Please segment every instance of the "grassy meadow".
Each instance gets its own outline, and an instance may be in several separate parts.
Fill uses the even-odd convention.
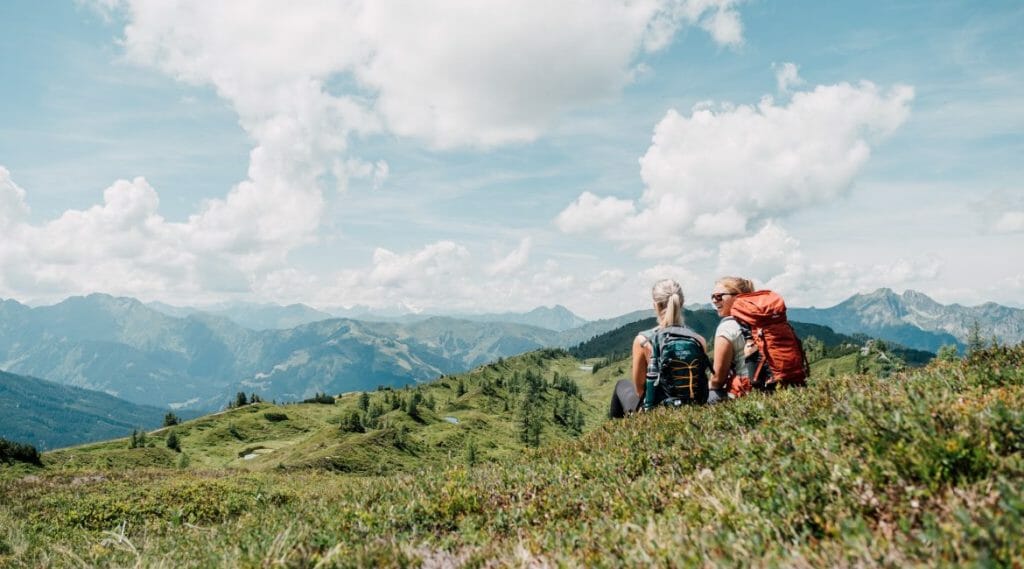
[[[608,566],[906,566],[963,565],[1021,567],[1024,560],[1024,346],[980,350],[966,359],[892,373],[817,373],[809,388],[749,397],[720,406],[657,411],[614,422],[603,418],[612,386],[627,362],[613,362],[594,373],[562,351],[545,350],[510,359],[412,389],[342,396],[335,404],[252,405],[176,425],[182,453],[166,448],[163,433],[150,433],[144,446],[129,450],[126,439],[44,453],[42,468],[25,465],[0,466],[0,567],[89,567]],[[525,403],[539,410],[537,438],[524,442]],[[527,389],[527,375],[544,379],[538,392]],[[380,410],[370,424],[355,427],[353,413],[365,419]],[[416,411],[407,411],[414,392],[419,394]],[[578,387],[570,397],[566,377]]]

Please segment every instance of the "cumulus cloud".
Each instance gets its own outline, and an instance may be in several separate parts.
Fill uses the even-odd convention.
[[[612,291],[616,289],[624,283],[626,279],[625,273],[618,269],[607,269],[600,272],[591,280],[588,286],[589,291],[595,293],[602,293]]]
[[[504,257],[490,264],[485,268],[488,275],[501,275],[513,273],[525,266],[529,258],[530,251],[532,244],[532,239],[528,237],[521,240],[519,246]]]
[[[840,261],[829,263],[799,263],[788,265],[784,271],[766,282],[766,287],[783,292],[790,305],[808,305],[824,299],[826,306],[841,301],[856,293],[874,290],[883,287],[900,289],[913,286],[936,279],[942,267],[941,263],[934,259],[908,259],[902,258],[891,262],[865,265]]]
[[[686,266],[670,264],[657,264],[647,269],[640,271],[638,275],[641,282],[645,283],[649,293],[652,285],[656,282],[663,279],[672,279],[681,284],[684,291],[684,297],[687,290],[693,290],[701,286],[701,278]]]
[[[588,3],[508,0],[483,4],[467,0],[409,3],[396,0],[316,0],[294,4],[267,0],[150,2],[142,0],[92,0],[91,5],[111,20],[126,21],[120,43],[128,60],[159,70],[185,83],[211,87],[238,113],[239,123],[253,141],[247,176],[219,197],[207,200],[183,222],[168,222],[157,213],[159,199],[146,180],[118,181],[105,192],[103,205],[67,213],[43,226],[28,226],[25,194],[4,170],[0,178],[0,222],[7,230],[2,259],[20,259],[20,265],[4,277],[7,291],[64,289],[68,294],[98,289],[138,295],[207,290],[240,291],[278,286],[263,280],[288,281],[287,254],[314,241],[325,210],[324,181],[334,178],[342,191],[359,178],[380,189],[390,175],[387,161],[354,159],[349,153],[349,141],[356,136],[390,133],[437,148],[484,147],[535,140],[563,112],[615,96],[632,80],[642,55],[663,49],[682,26],[699,26],[709,31],[715,41],[736,46],[743,37],[735,0],[599,0]],[[379,250],[373,279],[402,279],[401,271],[386,250]],[[459,258],[458,252],[441,247],[436,258]]]
[[[611,197],[601,198],[589,192],[583,192],[577,200],[560,213],[556,219],[557,226],[566,233],[576,233],[589,231],[597,229],[613,232],[616,225],[634,217],[636,210],[632,201]]]
[[[538,305],[564,302],[576,285],[576,278],[552,259],[532,264],[527,260],[531,239],[524,239],[510,255],[494,263],[484,258],[475,258],[466,247],[451,241],[439,241],[411,251],[399,252],[377,248],[368,266],[340,271],[328,282],[319,287],[311,301],[321,306],[352,306],[357,304],[380,308],[402,306],[416,310],[448,312],[466,310],[495,312],[532,309]],[[280,275],[285,282],[301,282],[301,274]]]
[[[809,261],[801,252],[800,242],[776,222],[767,222],[757,233],[749,237],[725,242],[720,245],[716,271],[717,275],[735,275],[752,279],[757,284],[783,293],[789,305],[801,306],[824,302],[828,305],[843,300],[856,293],[874,290],[881,287],[895,288],[920,286],[938,278],[943,264],[933,257],[901,258],[873,263],[855,263],[842,260],[827,262]]]
[[[370,285],[394,287],[398,288],[421,287],[428,283],[438,283],[459,276],[460,270],[464,267],[469,254],[465,247],[450,241],[443,241],[430,245],[420,251],[410,254],[402,255],[383,248],[375,249],[373,256],[373,269],[368,275],[367,280]]]
[[[800,262],[799,241],[791,236],[781,226],[769,221],[763,228],[751,237],[729,241],[721,244],[719,248],[718,273],[724,275],[740,275],[764,282],[785,271],[788,267]]]
[[[503,0],[483,4],[466,0],[424,2],[325,0],[294,5],[268,1],[151,3],[140,0],[125,0],[122,5],[130,18],[123,41],[131,58],[163,69],[185,81],[212,84],[246,116],[259,119],[277,114],[288,102],[288,88],[310,83],[325,96],[324,80],[341,74],[356,83],[355,98],[325,97],[345,103],[356,116],[369,108],[396,134],[422,139],[437,147],[498,144],[535,139],[560,111],[616,94],[630,79],[633,61],[641,50],[651,52],[663,49],[681,26],[702,26],[719,44],[736,45],[742,42],[742,27],[735,0],[656,0],[641,2],[606,0],[585,3],[538,0]]]
[[[1019,211],[1007,211],[1002,213],[996,220],[992,227],[993,231],[997,233],[1015,233],[1024,232],[1024,210]]]
[[[798,66],[790,61],[782,64],[773,64],[776,74],[777,88],[779,92],[784,94],[790,92],[792,87],[800,85],[804,83],[803,79],[799,77]]]
[[[24,221],[27,217],[29,213],[29,209],[25,201],[25,191],[14,183],[8,170],[0,165],[0,228],[5,228]]]
[[[1011,234],[1024,232],[1024,196],[1021,192],[1001,191],[992,191],[983,196],[969,201],[967,205],[969,209],[973,211],[979,223],[981,232],[999,234]]]
[[[337,182],[339,192],[345,193],[349,187],[350,180],[357,179],[370,179],[374,190],[381,190],[390,173],[389,164],[383,160],[372,163],[355,158],[349,158],[345,160],[336,160],[332,168],[332,172]]]
[[[652,144],[640,161],[645,190],[637,201],[583,194],[559,215],[556,222],[563,231],[598,231],[607,238],[644,248],[653,237],[662,241],[666,255],[677,254],[677,245],[687,237],[737,237],[746,234],[753,223],[832,200],[846,193],[871,154],[871,145],[889,135],[907,119],[914,89],[900,85],[885,90],[869,82],[824,85],[794,93],[788,105],[780,105],[767,95],[756,105],[741,105],[702,103],[694,107],[688,117],[670,109],[655,128]]]

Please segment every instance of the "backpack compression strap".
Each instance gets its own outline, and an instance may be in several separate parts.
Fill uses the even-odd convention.
[[[656,331],[654,337],[652,344],[652,351],[655,359],[658,363],[659,375],[659,381],[661,365],[658,340],[663,335],[673,334],[686,337],[694,341],[701,348],[700,353],[700,359],[710,373],[714,373],[713,365],[699,336],[690,328],[683,326],[669,326]]]

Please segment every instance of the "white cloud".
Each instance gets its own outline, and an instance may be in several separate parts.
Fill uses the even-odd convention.
[[[556,225],[565,233],[578,233],[598,229],[602,229],[613,235],[617,233],[614,228],[635,216],[635,207],[632,201],[611,197],[601,198],[589,192],[583,192],[578,199],[559,214],[556,220]]]
[[[804,80],[799,77],[798,66],[791,62],[787,62],[780,64],[773,64],[776,74],[777,88],[780,93],[789,93],[792,87],[804,84]]]
[[[589,291],[595,293],[603,293],[615,290],[625,282],[626,278],[623,271],[616,269],[611,269],[607,270],[603,270],[593,278],[588,286]]]
[[[570,108],[614,95],[630,81],[633,60],[641,49],[651,52],[665,48],[679,28],[690,25],[702,26],[719,44],[736,45],[742,42],[742,28],[734,0],[599,0],[587,3],[539,0],[501,0],[484,4],[467,0],[423,2],[322,0],[295,5],[269,1],[207,2],[196,0],[170,4],[125,0],[130,23],[125,30],[125,46],[132,59],[157,66],[185,81],[211,84],[245,116],[264,120],[288,106],[289,88],[312,83],[323,93],[322,82],[340,74],[352,79],[361,102],[347,101],[357,112],[371,107],[393,133],[425,140],[435,146],[492,145],[535,139],[558,113]]]
[[[382,188],[390,173],[390,168],[387,162],[379,159],[375,164],[354,158],[349,158],[344,161],[340,159],[336,160],[331,170],[337,181],[339,192],[345,193],[349,188],[350,179],[371,179],[374,191]]]
[[[326,285],[318,288],[312,302],[320,306],[350,306],[358,304],[378,308],[406,307],[429,312],[456,312],[460,311],[501,312],[512,310],[529,310],[539,305],[565,302],[576,285],[576,278],[554,261],[548,260],[529,266],[525,257],[515,258],[519,252],[528,253],[531,240],[525,239],[513,253],[498,263],[514,257],[514,262],[495,272],[495,264],[486,258],[475,258],[466,247],[451,241],[440,241],[409,252],[396,252],[380,248],[375,251],[369,266],[341,271]],[[291,273],[281,276],[289,282],[303,282],[300,274]]]
[[[832,200],[846,193],[871,154],[871,144],[885,137],[907,120],[914,89],[900,85],[884,91],[868,81],[857,84],[842,83],[794,93],[788,105],[780,106],[767,96],[756,105],[698,104],[687,117],[671,109],[655,128],[652,144],[640,161],[646,189],[638,201],[583,194],[559,215],[556,223],[564,231],[598,231],[608,238],[645,248],[652,238],[663,242],[665,255],[675,254],[687,235],[699,237],[743,235],[752,223]]]
[[[981,232],[999,234],[1011,234],[1024,232],[1024,193],[1017,191],[1003,191],[991,191],[984,195],[968,201],[967,206],[978,218]]]
[[[718,274],[723,275],[737,275],[763,282],[785,271],[787,267],[799,262],[801,258],[799,250],[799,241],[788,234],[783,228],[769,221],[759,232],[749,237],[722,243],[719,249]]]
[[[855,263],[844,261],[820,262],[807,260],[801,251],[800,242],[776,222],[768,222],[753,236],[720,244],[716,271],[718,276],[734,275],[749,278],[757,285],[778,291],[784,295],[788,304],[793,306],[830,305],[843,300],[854,294],[879,288],[922,287],[938,278],[942,265],[937,259],[930,257],[908,259],[904,258],[872,263]]]
[[[413,288],[423,288],[432,283],[443,285],[448,279],[461,278],[469,252],[462,246],[450,241],[440,241],[412,254],[402,255],[383,248],[375,249],[373,256],[373,270],[368,274],[367,282],[372,285],[404,289]]]
[[[528,237],[522,239],[518,247],[502,258],[488,265],[485,269],[488,275],[506,275],[517,271],[524,267],[528,261],[532,244],[532,239]]]
[[[25,201],[25,191],[14,183],[8,170],[0,165],[0,229],[5,229],[26,219],[29,213],[29,209]]]
[[[349,157],[350,138],[387,132],[440,148],[479,147],[534,140],[565,111],[616,96],[632,80],[643,53],[663,49],[681,26],[697,25],[709,30],[716,40],[732,45],[742,40],[734,0],[599,0],[588,3],[510,0],[484,4],[468,0],[409,3],[396,0],[313,0],[296,4],[267,0],[150,2],[142,0],[94,0],[90,4],[111,21],[126,21],[121,42],[126,59],[191,84],[209,86],[237,112],[240,124],[253,141],[247,176],[220,198],[206,200],[184,223],[171,223],[159,216],[157,192],[142,179],[115,182],[105,193],[103,205],[71,212],[38,227],[26,224],[25,192],[12,183],[6,169],[0,179],[0,221],[7,231],[0,258],[6,268],[1,290],[34,294],[47,290],[75,293],[102,290],[139,296],[250,291],[288,281],[288,253],[315,241],[326,208],[323,182],[333,176],[343,190],[351,179],[369,179],[376,190],[388,179],[390,168],[386,161]],[[406,262],[425,263],[413,269],[441,274],[461,257],[458,249],[441,245],[423,252],[428,258],[405,259],[381,248],[369,284],[409,283]]]
[[[997,233],[1015,233],[1024,232],[1024,211],[1006,211],[1000,215],[992,226],[992,230]]]
[[[647,296],[645,300],[650,301],[650,290],[654,283],[663,279],[672,279],[679,283],[683,290],[685,303],[694,302],[692,291],[706,288],[708,283],[703,282],[702,278],[687,267],[679,265],[665,264],[659,264],[638,272],[639,282],[646,287]]]
[[[716,42],[724,45],[737,46],[743,43],[743,26],[738,13],[732,6],[737,2],[726,2],[718,9],[713,11],[701,20],[700,27],[709,32]]]
[[[844,300],[853,294],[875,290],[882,287],[898,289],[912,287],[923,288],[920,284],[935,281],[942,267],[939,261],[930,258],[920,259],[898,259],[892,262],[869,265],[862,265],[845,262],[794,264],[788,265],[782,273],[775,276],[766,282],[765,288],[773,289],[783,293],[788,304],[795,306],[804,306],[816,303],[827,307]]]

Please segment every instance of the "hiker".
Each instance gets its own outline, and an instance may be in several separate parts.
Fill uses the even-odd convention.
[[[684,296],[680,286],[675,280],[665,279],[655,283],[652,289],[652,300],[658,324],[655,328],[641,332],[636,336],[632,344],[631,378],[618,381],[613,392],[609,415],[613,418],[620,418],[643,407],[648,409],[669,399],[678,404],[685,402],[704,403],[707,398],[707,369],[710,365],[706,355],[706,343],[703,337],[683,325],[682,313]],[[685,359],[702,359],[690,374],[685,392],[676,398],[671,378],[666,377],[661,385],[656,385],[647,393],[648,375],[656,368],[650,364],[668,353],[675,354],[690,353],[679,357]]]
[[[739,277],[723,277],[716,281],[711,297],[712,302],[718,313],[722,318],[716,330],[714,340],[714,371],[709,387],[708,403],[712,404],[744,395],[751,390],[747,360],[747,356],[754,354],[757,349],[752,340],[746,339],[739,323],[729,314],[738,294],[754,292],[754,285],[750,280]]]

